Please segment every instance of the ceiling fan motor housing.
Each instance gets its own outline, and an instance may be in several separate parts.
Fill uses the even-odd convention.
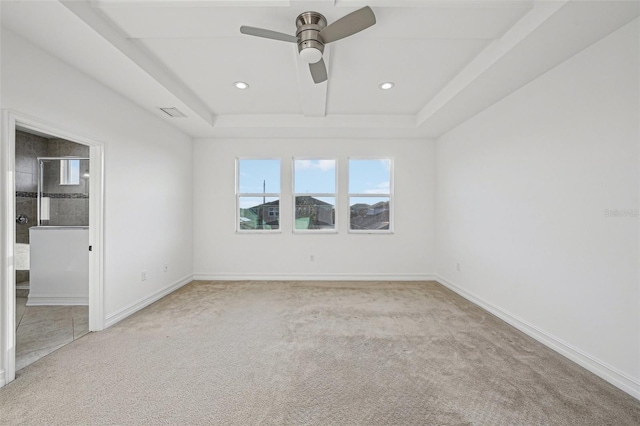
[[[327,26],[327,22],[325,18],[322,14],[315,12],[305,12],[296,17],[296,24],[297,28],[296,35],[298,38],[298,48],[301,59],[308,63],[315,63],[321,60],[324,49],[324,44],[318,33]]]

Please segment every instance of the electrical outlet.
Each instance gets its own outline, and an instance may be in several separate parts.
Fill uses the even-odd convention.
[[[460,263],[456,263],[456,270],[459,271],[461,270],[460,265]]]
[[[168,265],[164,265],[164,267],[163,272],[166,273],[168,272]]]
[[[316,257],[312,254],[311,256],[310,254],[310,261],[313,262],[314,262],[315,258]]]
[[[146,281],[147,279],[147,273],[146,271],[142,271],[141,276],[141,281]]]

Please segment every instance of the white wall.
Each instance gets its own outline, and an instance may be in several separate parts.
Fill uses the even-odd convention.
[[[195,140],[194,151],[194,222],[195,226],[194,247],[194,271],[196,278],[317,279],[427,279],[434,272],[434,199],[435,179],[433,142],[425,140],[356,140],[312,139],[216,140]],[[347,176],[346,167],[349,156],[387,156],[393,158],[395,171],[395,232],[391,234],[347,234],[348,209],[346,205]],[[338,207],[339,232],[335,234],[296,234],[292,233],[291,214],[291,161],[293,156],[312,156],[338,158],[339,191],[338,202],[342,202],[342,207]],[[281,158],[282,170],[281,233],[268,235],[260,234],[239,234],[235,232],[235,158],[252,156]],[[309,261],[313,253],[315,261]]]
[[[640,396],[640,362],[639,207],[639,33],[637,20],[585,50],[437,140],[437,272],[443,282],[480,303],[636,396]],[[606,217],[605,210],[633,210],[629,217]]]
[[[89,77],[46,53],[13,33],[2,29],[2,106],[105,144],[105,315],[113,321],[128,308],[169,286],[190,278],[192,270],[192,225],[189,218],[192,205],[191,175],[192,157],[192,142],[190,138]],[[145,269],[148,273],[148,280],[141,283],[141,273]],[[166,263],[169,272],[162,272]]]

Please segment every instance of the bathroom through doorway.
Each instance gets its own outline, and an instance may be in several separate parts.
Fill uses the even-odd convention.
[[[103,329],[102,287],[103,169],[103,148],[102,144],[32,119],[5,111],[4,118],[7,132],[3,133],[2,150],[10,160],[2,164],[13,177],[13,185],[6,185],[7,212],[13,213],[3,224],[5,255],[2,259],[7,273],[3,283],[3,316],[2,365],[0,369],[0,386],[12,381],[19,370],[91,331]]]

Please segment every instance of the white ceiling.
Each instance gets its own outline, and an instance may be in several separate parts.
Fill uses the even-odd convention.
[[[427,0],[370,0],[336,0],[314,1],[243,0],[159,1],[155,0],[41,1],[3,1],[2,6],[2,25],[91,76],[194,137],[321,137],[406,138],[439,136],[631,20],[640,15],[639,1]],[[312,82],[307,65],[298,60],[296,45],[241,34],[238,27],[246,25],[294,34],[297,14],[310,10],[322,13],[330,23],[368,4],[377,17],[376,25],[357,34],[329,45],[325,52],[329,81],[317,85]],[[158,107],[178,107],[188,118],[168,118]],[[241,92],[231,84],[238,80],[249,82],[250,88]],[[382,92],[377,86],[384,81],[394,81],[394,89]]]

